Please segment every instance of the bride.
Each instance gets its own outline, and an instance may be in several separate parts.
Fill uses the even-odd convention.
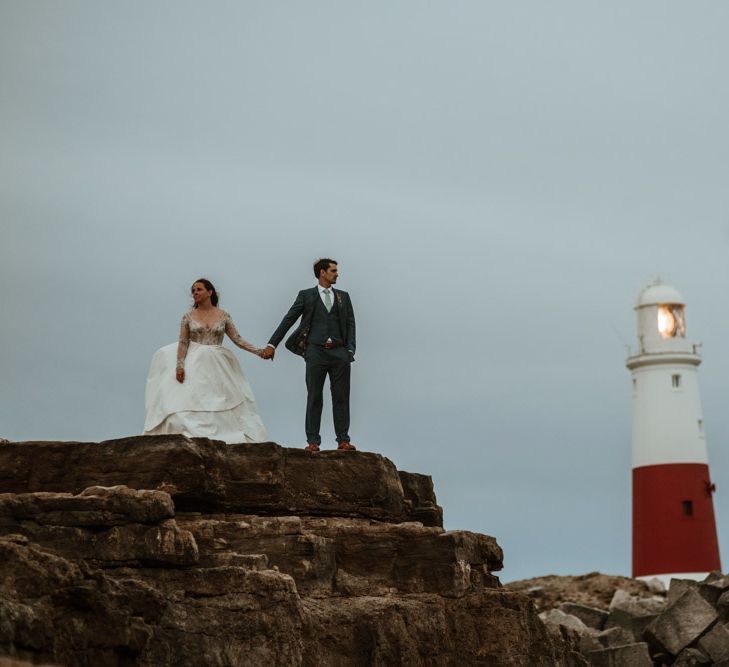
[[[253,442],[267,442],[268,435],[259,415],[253,393],[234,354],[221,345],[225,333],[239,347],[260,356],[263,351],[241,338],[229,314],[218,307],[218,295],[210,280],[202,278],[192,284],[193,309],[182,316],[179,342],[162,347],[153,355],[146,386],[146,416],[144,428],[144,435],[174,434],[223,440],[228,443]]]

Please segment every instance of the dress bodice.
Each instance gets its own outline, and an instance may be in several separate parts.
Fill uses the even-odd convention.
[[[225,333],[236,346],[256,354],[259,349],[241,337],[229,313],[221,310],[221,316],[210,325],[201,322],[193,317],[193,311],[189,311],[182,316],[178,348],[177,363],[178,368],[184,368],[184,362],[190,342],[206,345],[218,345],[222,344]]]
[[[200,322],[193,318],[190,313],[186,313],[183,317],[183,322],[187,322],[189,340],[204,345],[218,345],[222,344],[227,323],[230,317],[227,313],[222,317],[217,320],[210,326]]]

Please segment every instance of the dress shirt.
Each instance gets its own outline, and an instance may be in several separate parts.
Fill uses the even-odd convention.
[[[334,291],[332,287],[326,288],[319,284],[317,285],[319,292],[319,294],[325,306],[326,306],[326,302],[325,298],[326,296],[324,292],[325,289],[328,289],[330,293],[330,297],[332,306],[333,307],[335,298]]]

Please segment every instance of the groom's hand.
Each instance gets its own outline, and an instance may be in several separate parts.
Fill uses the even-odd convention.
[[[262,358],[268,360],[273,360],[275,353],[275,349],[272,347],[268,346],[262,350],[261,355]]]

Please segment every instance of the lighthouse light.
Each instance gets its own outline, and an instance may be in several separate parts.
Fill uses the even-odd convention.
[[[657,322],[659,334],[662,338],[685,337],[685,323],[684,319],[683,306],[678,304],[663,304],[658,307]]]
[[[675,335],[676,327],[675,319],[669,307],[664,305],[661,305],[658,310],[658,328],[659,332],[663,338],[673,337]]]

